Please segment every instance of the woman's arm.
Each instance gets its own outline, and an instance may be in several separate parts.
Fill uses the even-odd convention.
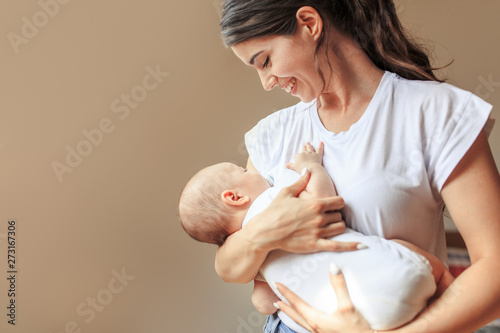
[[[216,255],[215,268],[219,276],[226,282],[247,283],[254,279],[270,251],[280,249],[290,252],[303,253],[312,253],[322,251],[345,251],[356,250],[358,243],[342,243],[324,239],[344,232],[345,225],[339,212],[344,205],[342,198],[338,197],[321,198],[305,200],[296,198],[307,185],[310,175],[309,171],[294,184],[281,190],[279,194],[265,211],[251,219],[244,228],[236,232],[227,238],[224,244],[218,248]],[[250,159],[246,169],[254,168]]]
[[[485,324],[500,317],[500,281],[497,276],[500,271],[500,177],[485,135],[481,133],[467,153],[449,177],[443,188],[441,193],[449,211],[457,227],[465,241],[472,263],[451,285],[442,296],[415,321],[401,330],[401,332],[411,332],[424,327],[426,332],[469,332],[480,327]]]

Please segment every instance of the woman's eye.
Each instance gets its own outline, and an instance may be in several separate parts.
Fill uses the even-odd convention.
[[[266,68],[268,66],[269,62],[269,56],[267,56],[265,61],[263,65],[262,64],[262,69]]]

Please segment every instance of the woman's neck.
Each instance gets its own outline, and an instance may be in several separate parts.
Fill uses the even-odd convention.
[[[338,33],[334,34],[335,42],[335,50],[329,51],[329,59],[333,70],[331,74],[327,61],[323,59],[322,66],[326,81],[326,88],[319,98],[322,109],[341,114],[349,113],[351,108],[371,100],[381,81],[384,71],[377,67],[355,41],[350,38]]]
[[[327,129],[336,132],[345,131],[361,117],[369,104],[377,89],[383,76],[384,71],[378,68],[358,45],[358,44],[351,39],[336,33],[335,51],[329,52],[329,59],[333,70],[331,74],[326,59],[322,60],[322,66],[327,84],[325,90],[318,99],[318,108],[321,120]]]

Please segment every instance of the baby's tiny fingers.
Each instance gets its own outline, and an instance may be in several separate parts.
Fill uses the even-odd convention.
[[[320,155],[323,156],[324,152],[324,144],[325,143],[321,142],[320,143],[318,146],[318,148],[316,152]]]
[[[315,150],[311,143],[307,142],[306,145],[308,151],[316,152],[315,151]]]

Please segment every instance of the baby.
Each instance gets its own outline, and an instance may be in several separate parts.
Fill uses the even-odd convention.
[[[272,304],[278,300],[279,293],[273,282],[281,282],[312,306],[325,312],[334,312],[337,306],[335,295],[329,281],[328,272],[331,262],[335,263],[343,272],[352,302],[375,330],[386,330],[398,327],[410,321],[422,310],[433,295],[439,296],[454,279],[437,258],[413,245],[399,240],[387,240],[374,236],[366,236],[348,228],[343,234],[333,237],[336,241],[359,242],[367,246],[366,250],[347,252],[325,252],[310,254],[298,254],[277,250],[271,252],[259,271],[267,283],[258,275],[254,281],[252,301],[257,310],[264,314],[273,314],[276,310]],[[264,210],[279,192],[278,188],[272,187],[272,183],[261,175],[230,163],[220,163],[201,170],[188,182],[181,195],[179,203],[179,213],[184,230],[193,238],[199,241],[221,245],[229,235],[239,230],[253,217]],[[336,195],[334,184],[322,165],[323,147],[321,142],[316,151],[308,142],[295,157],[295,162],[287,164],[287,168],[294,170],[308,170],[311,174],[308,185],[298,198],[327,197]],[[278,315],[287,326],[299,333],[309,332],[280,311]]]

